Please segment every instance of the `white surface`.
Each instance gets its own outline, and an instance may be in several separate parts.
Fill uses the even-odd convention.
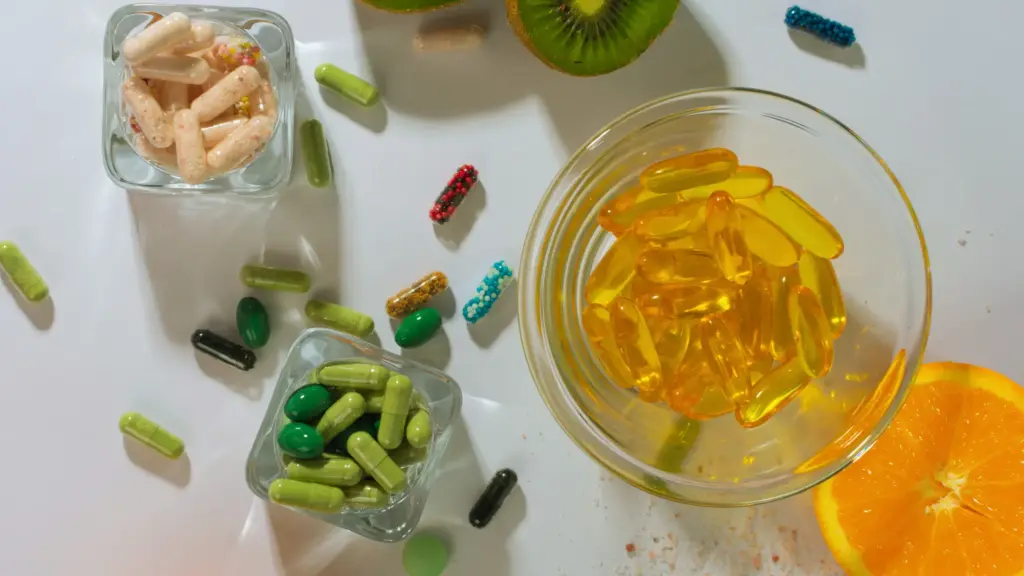
[[[409,50],[417,23],[447,14],[388,16],[344,0],[255,2],[284,15],[294,28],[309,103],[330,136],[337,175],[337,194],[310,190],[300,171],[276,204],[223,199],[163,198],[126,193],[107,182],[100,159],[100,37],[116,0],[28,2],[0,40],[10,58],[5,79],[0,236],[17,241],[52,286],[54,315],[0,294],[6,471],[0,483],[6,504],[0,517],[0,574],[15,575],[84,574],[121,575],[399,575],[400,546],[377,545],[257,500],[244,485],[243,465],[281,359],[301,326],[301,297],[268,295],[276,330],[255,372],[243,374],[194,353],[187,338],[199,326],[230,330],[237,300],[247,292],[235,278],[241,264],[257,259],[315,269],[316,289],[375,316],[385,347],[395,350],[382,304],[397,288],[433,268],[448,272],[460,306],[494,258],[515,264],[534,206],[563,161],[591,133],[632,106],[679,89],[726,84],[754,86],[788,93],[827,110],[853,127],[887,160],[911,196],[927,236],[934,269],[935,312],[928,358],[975,362],[1020,378],[1024,362],[1015,350],[1020,334],[1024,198],[1012,177],[1020,155],[1019,23],[1024,19],[1024,4],[1009,2],[843,2],[812,0],[804,5],[855,27],[866,66],[849,67],[799,48],[781,23],[788,1],[697,0],[681,8],[674,24],[641,61],[613,75],[592,80],[563,77],[532,58],[506,27],[499,0],[475,1],[466,8],[492,12],[492,33],[477,53],[418,56]],[[465,387],[464,417],[422,524],[451,532],[455,546],[448,576],[755,573],[818,574],[836,571],[817,533],[807,496],[754,510],[703,510],[657,502],[607,475],[576,449],[548,415],[528,375],[515,324],[515,297],[507,294],[497,309],[499,329],[472,333],[457,316],[444,324],[445,335],[423,350]],[[372,79],[381,87],[387,110],[331,109],[314,88],[312,69],[326,60]],[[114,423],[125,410],[140,410],[185,438],[189,460],[173,465],[123,443]],[[465,161],[479,167],[484,187],[439,234],[426,213],[441,184]],[[464,518],[486,478],[505,465],[516,469],[523,484],[489,528],[477,532]],[[627,542],[637,543],[635,559],[624,553]]]

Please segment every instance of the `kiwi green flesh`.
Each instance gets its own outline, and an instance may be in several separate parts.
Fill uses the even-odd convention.
[[[463,0],[363,0],[368,4],[377,8],[389,11],[399,12],[406,11],[419,11],[430,10],[456,4]]]
[[[604,74],[619,69],[639,57],[671,22],[680,0],[513,0],[517,5],[523,31],[536,52],[552,66],[570,74],[584,76]],[[582,7],[598,8],[587,14]]]

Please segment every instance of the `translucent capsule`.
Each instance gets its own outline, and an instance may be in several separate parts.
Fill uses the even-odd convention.
[[[765,271],[759,271],[740,289],[736,310],[739,318],[740,338],[748,357],[754,361],[761,359],[772,359],[771,346],[773,311],[773,305],[771,283]]]
[[[794,192],[782,187],[773,187],[763,196],[760,206],[765,216],[808,251],[822,258],[833,259],[841,255],[844,249],[843,241],[835,228],[823,217]]]
[[[735,404],[742,404],[748,401],[750,392],[750,378],[748,370],[748,359],[738,337],[722,318],[712,314],[701,321],[702,343],[712,369],[719,379],[726,396]]]
[[[609,310],[612,329],[616,343],[626,364],[629,368],[634,384],[639,392],[652,393],[662,388],[662,369],[655,345],[646,322],[639,309],[632,301],[619,297],[612,302]]]
[[[751,428],[761,425],[780,410],[801,392],[806,385],[810,382],[810,378],[803,369],[798,358],[794,357],[780,365],[766,374],[753,385],[749,401],[736,409],[735,414],[737,421],[744,427]]]
[[[704,223],[705,217],[705,203],[701,201],[687,201],[647,213],[636,220],[634,227],[637,236],[642,240],[650,242],[655,241],[663,242],[687,236],[697,232]]]
[[[696,286],[669,286],[651,291],[645,292],[635,299],[645,317],[669,317],[702,316],[731,309],[734,305],[736,290],[731,287],[719,285],[698,285]]]
[[[799,285],[799,276],[796,267],[790,267],[778,271],[773,277],[772,290],[773,303],[772,322],[771,351],[773,357],[780,361],[789,356],[794,351],[794,342],[793,329],[790,322],[788,308],[788,295],[793,288]]]
[[[830,261],[806,252],[801,255],[798,265],[799,275],[801,284],[811,289],[818,298],[829,321],[833,338],[838,338],[845,328],[847,321],[846,309],[841,290],[835,271]]]
[[[483,26],[476,24],[459,25],[455,24],[443,24],[439,26],[423,26],[413,39],[414,49],[419,52],[439,52],[469,50],[478,47],[483,41],[487,31]]]
[[[667,382],[673,375],[687,354],[691,339],[691,322],[680,318],[659,319],[655,322],[648,321],[657,352],[662,366],[663,380]]]
[[[346,497],[345,505],[354,508],[379,508],[385,506],[389,500],[389,496],[387,492],[382,489],[372,481],[367,482],[356,486],[344,489],[343,491]]]
[[[704,420],[714,418],[732,411],[736,408],[726,395],[718,377],[714,373],[709,364],[707,355],[704,350],[701,326],[699,323],[692,326],[688,353],[676,370],[663,395],[665,402],[675,411],[695,419]]]
[[[754,166],[739,166],[731,177],[724,181],[713,184],[691,188],[680,192],[681,198],[685,200],[693,200],[708,199],[714,192],[723,191],[734,199],[751,198],[764,194],[772,187],[773,181],[772,176],[767,170]]]
[[[709,253],[691,249],[681,248],[665,248],[654,246],[649,246],[642,251],[639,256],[636,269],[638,274],[647,281],[660,284],[703,284],[722,278],[722,273],[714,257]]]
[[[748,207],[738,204],[733,206],[739,220],[739,225],[743,238],[748,249],[751,253],[771,265],[781,267],[790,266],[797,262],[800,252],[799,247],[777,226],[767,219]]]
[[[716,192],[707,199],[707,233],[712,252],[725,278],[737,284],[745,283],[752,273],[752,259],[741,230],[733,199],[726,192]]]
[[[643,243],[632,233],[626,233],[617,239],[608,250],[591,273],[585,287],[585,295],[588,302],[594,304],[607,305],[622,292],[624,287],[628,284],[635,274],[636,261],[643,247]]]
[[[246,265],[241,269],[240,278],[243,284],[252,288],[305,293],[309,290],[311,282],[310,278],[305,272],[294,270],[252,265]]]
[[[734,152],[724,148],[713,148],[675,157],[652,164],[641,173],[640,180],[644,187],[654,193],[675,193],[686,189],[718,183],[728,179],[737,169],[738,159]]]
[[[834,357],[833,343],[830,324],[818,299],[808,287],[798,286],[788,292],[787,305],[790,323],[792,327],[796,352],[801,364],[808,375],[814,378],[823,377],[831,368]]]
[[[630,388],[633,384],[630,370],[618,348],[612,330],[609,310],[604,305],[590,304],[584,308],[582,319],[584,330],[594,347],[600,360],[616,384],[625,388]]]
[[[599,225],[617,236],[621,236],[642,216],[652,211],[666,208],[675,204],[679,201],[676,194],[658,194],[645,190],[642,186],[637,186],[616,197],[603,207],[597,218]]]
[[[187,16],[179,12],[175,12],[153,22],[141,31],[125,40],[122,47],[122,54],[127,63],[134,65],[144,61],[166,50],[173,48],[178,45],[188,42],[192,39],[192,23]]]
[[[144,62],[133,66],[132,71],[141,78],[193,85],[202,85],[209,79],[211,69],[208,63],[203,59],[190,56],[168,55],[159,55],[148,59]]]
[[[420,308],[434,296],[448,289],[448,277],[440,271],[435,271],[419,279],[415,283],[389,298],[386,304],[386,313],[393,318],[400,318]]]

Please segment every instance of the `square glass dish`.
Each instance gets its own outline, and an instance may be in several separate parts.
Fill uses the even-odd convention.
[[[289,180],[292,164],[293,144],[294,101],[299,78],[295,56],[294,40],[290,26],[280,15],[267,11],[248,8],[162,4],[134,4],[124,6],[113,13],[107,24],[103,52],[104,84],[102,142],[104,163],[109,178],[120,187],[154,193],[206,193],[231,192],[253,196],[268,195]],[[235,32],[249,35],[258,45],[277,99],[277,120],[273,136],[249,163],[198,184],[185,183],[173,170],[164,169],[140,156],[132,144],[134,137],[126,110],[122,103],[122,85],[129,75],[121,51],[124,40],[156,20],[174,12],[181,12],[190,18],[214,23],[217,34]]]
[[[392,542],[406,538],[415,528],[418,523],[451,435],[451,428],[461,410],[462,394],[459,385],[448,376],[432,368],[388,352],[352,336],[322,328],[311,328],[302,333],[291,348],[283,366],[265,415],[252,446],[246,465],[246,480],[253,493],[267,501],[270,484],[276,479],[285,477],[283,454],[276,441],[279,430],[285,422],[283,406],[294,391],[306,385],[315,368],[328,361],[348,361],[377,364],[407,376],[431,415],[432,439],[428,446],[426,459],[405,468],[409,487],[403,492],[391,495],[389,503],[383,507],[371,509],[347,508],[338,513],[326,514],[298,508],[294,510],[377,541]]]

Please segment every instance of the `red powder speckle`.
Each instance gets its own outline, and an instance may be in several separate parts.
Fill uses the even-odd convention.
[[[630,543],[626,544],[625,549],[626,552],[631,554],[636,552],[636,548],[634,544],[633,543]]]
[[[773,554],[771,557],[773,563],[778,563],[780,559],[780,558],[777,554]]]
[[[762,567],[762,560],[761,556],[755,556],[753,559],[753,565],[755,569],[760,570]]]

